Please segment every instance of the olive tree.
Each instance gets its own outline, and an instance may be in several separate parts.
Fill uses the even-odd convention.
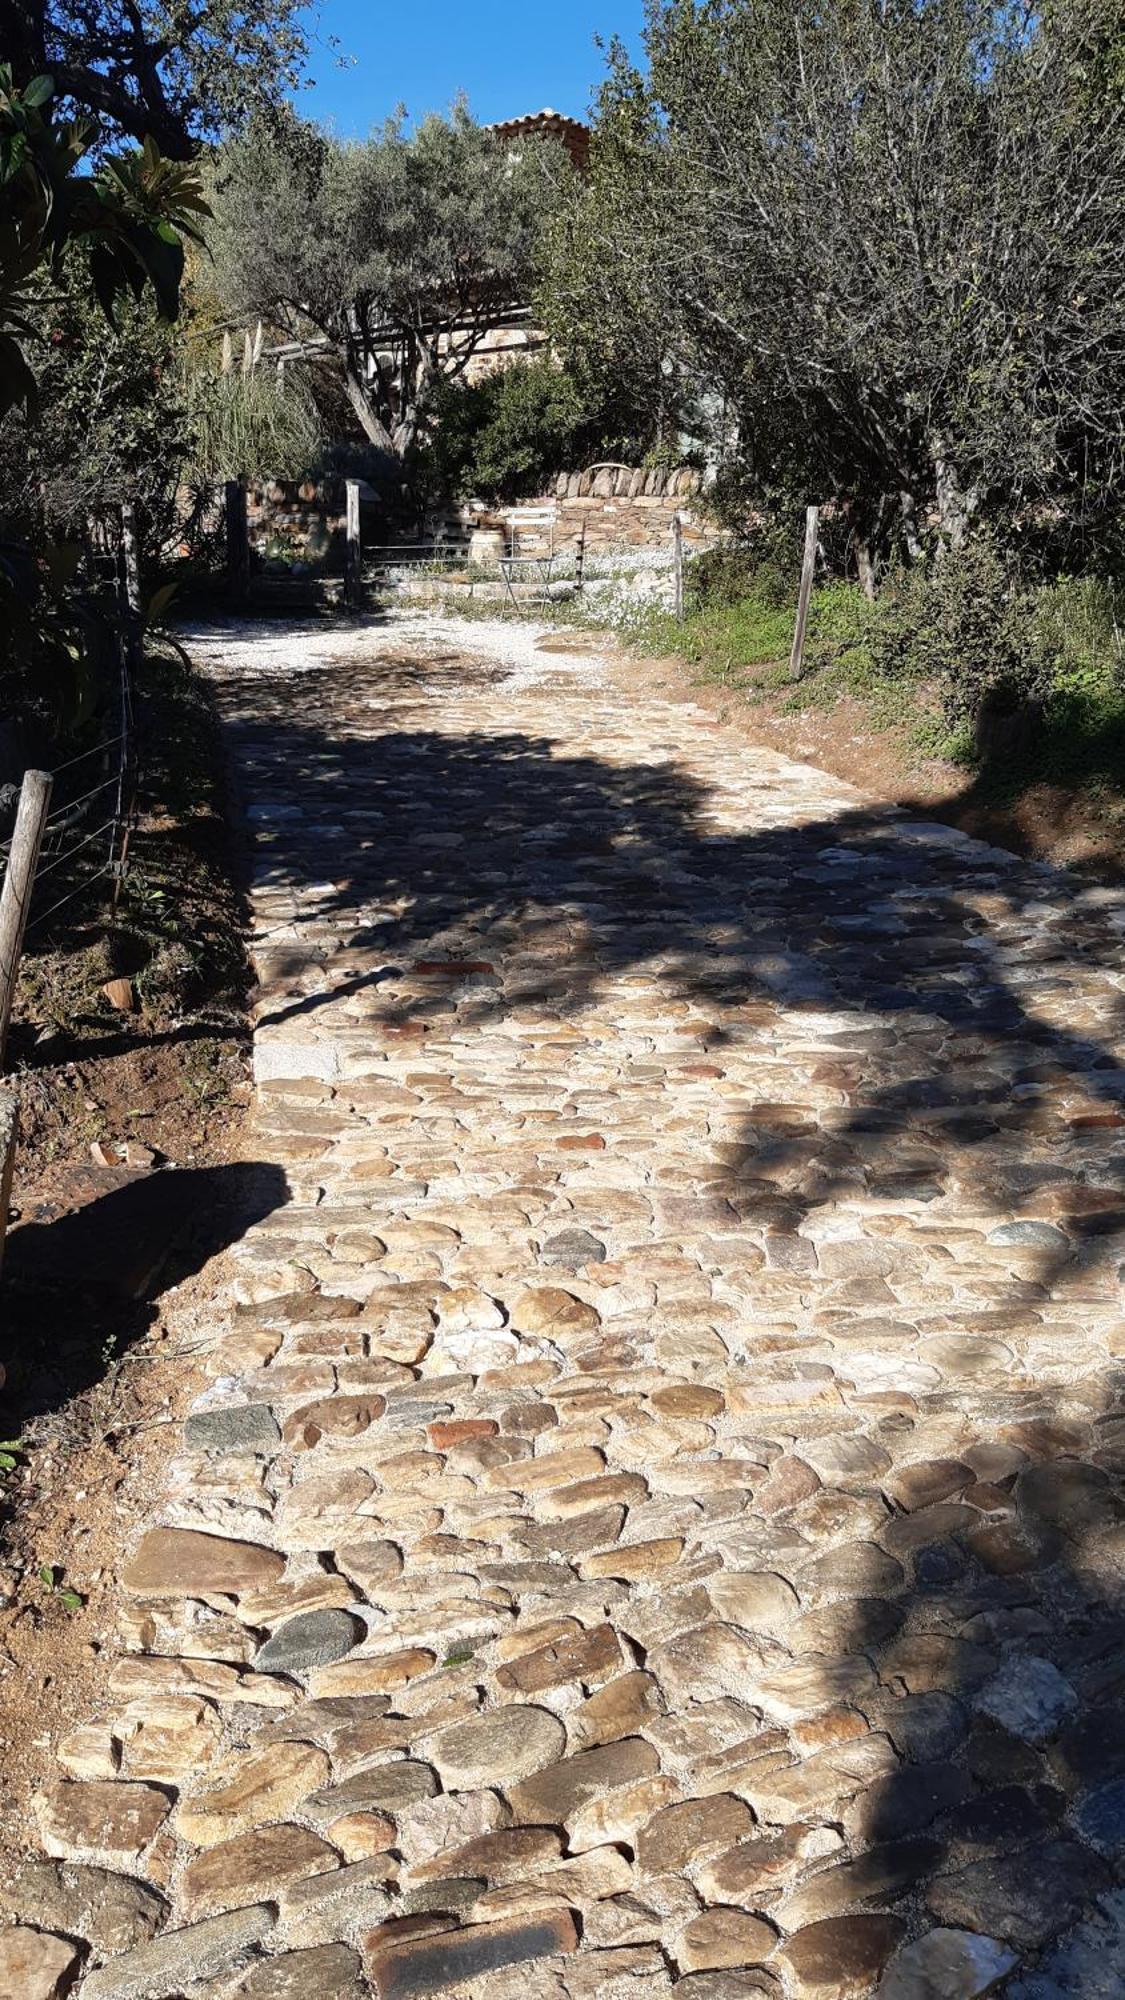
[[[570,171],[560,148],[532,142],[515,155],[459,106],[448,120],[430,115],[410,134],[399,117],[364,142],[342,143],[292,115],[253,125],[223,149],[213,197],[215,224],[209,233],[218,292],[232,313],[267,322],[294,340],[320,340],[339,364],[353,410],[367,440],[400,458],[415,444],[439,380],[461,380],[497,322],[526,303],[531,288],[536,243],[555,191]]]
[[[1086,537],[1119,506],[1125,441],[1125,129],[1119,0],[1075,0],[1041,9],[993,0],[651,0],[645,72],[615,49],[596,124],[592,176],[556,225],[545,291],[552,324],[564,350],[604,347],[610,365],[640,359],[656,345],[737,420],[737,462],[750,503],[783,487],[811,499],[845,495],[861,536],[886,546],[895,534],[912,542],[928,521],[958,543],[981,514],[1000,505],[1012,520],[1060,516]]]

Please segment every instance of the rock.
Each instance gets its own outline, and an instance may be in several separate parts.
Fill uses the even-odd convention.
[[[267,1906],[253,1906],[162,1934],[159,1938],[139,1946],[86,1975],[82,1989],[82,2000],[167,2000],[192,1982],[215,1976],[240,1954],[266,1937],[274,1924],[274,1912]]]
[[[34,1859],[8,1859],[4,1864],[0,1887],[0,1914],[88,1939],[97,1950],[106,1954],[128,1951],[154,1934],[167,1910],[164,1898],[152,1887],[133,1878],[98,1867]]]
[[[604,1684],[616,1676],[625,1664],[618,1637],[608,1622],[586,1630],[580,1629],[513,1660],[496,1670],[496,1682],[503,1689],[528,1694],[540,1693],[572,1681],[580,1681],[587,1686]]]
[[[99,989],[100,994],[114,1010],[126,1013],[134,1013],[138,1011],[138,1003],[135,989],[131,980],[124,977],[115,977],[103,983]]]
[[[495,1785],[506,1786],[556,1761],[566,1746],[566,1731],[562,1723],[546,1709],[512,1704],[456,1724],[426,1742],[426,1752],[448,1788],[459,1789]]]
[[[600,1314],[593,1307],[560,1288],[547,1287],[525,1291],[511,1307],[511,1324],[517,1331],[556,1342],[564,1347],[597,1331],[601,1324]]]
[[[23,1926],[0,1928],[0,1993],[12,1996],[12,2000],[60,2000],[69,1991],[78,1960],[78,1952],[73,1942]]]
[[[932,1761],[948,1758],[963,1739],[968,1726],[964,1710],[956,1700],[944,1693],[930,1692],[893,1699],[878,1710],[877,1723],[887,1732],[900,1756],[913,1761]]]
[[[438,1879],[453,1872],[462,1877],[477,1876],[494,1883],[525,1879],[539,1872],[540,1865],[555,1862],[561,1857],[561,1838],[555,1830],[536,1826],[503,1828],[412,1863],[406,1872],[407,1882],[414,1883]]]
[[[1108,1860],[1119,1862],[1125,1857],[1125,1780],[1116,1779],[1091,1791],[1077,1801],[1072,1810],[1074,1826],[1080,1837]]]
[[[258,1826],[281,1818],[301,1804],[329,1776],[329,1759],[322,1750],[305,1742],[291,1741],[233,1754],[209,1771],[207,1788],[180,1802],[175,1821],[179,1837],[199,1847],[211,1847]]]
[[[716,1968],[732,1968],[753,1965],[768,1958],[777,1943],[777,1934],[768,1923],[742,1910],[720,1908],[711,1910],[692,1920],[676,1940],[674,1954],[679,1967],[686,1972]]]
[[[905,1766],[868,1786],[844,1815],[844,1827],[852,1839],[865,1842],[898,1840],[917,1833],[964,1798],[970,1786],[967,1774],[957,1765],[942,1762]]]
[[[787,1931],[845,1912],[853,1903],[894,1901],[940,1865],[945,1850],[939,1841],[898,1841],[872,1848],[855,1858],[827,1868],[801,1883],[777,1908],[777,1917]]]
[[[427,1674],[436,1665],[436,1655],[426,1648],[407,1647],[377,1655],[362,1655],[329,1663],[311,1672],[309,1686],[314,1695],[340,1699],[377,1696],[384,1691],[404,1689],[411,1681]]]
[[[339,1856],[331,1846],[304,1827],[284,1823],[260,1827],[195,1855],[184,1869],[179,1886],[180,1905],[189,1920],[273,1897],[277,1888],[339,1866]]]
[[[967,1465],[957,1459],[927,1459],[898,1465],[884,1475],[881,1482],[884,1492],[907,1512],[922,1510],[949,1499],[973,1482],[973,1473]]]
[[[725,1570],[707,1580],[706,1588],[719,1618],[752,1633],[781,1634],[799,1612],[800,1604],[795,1591],[783,1578],[772,1573]]]
[[[258,1651],[254,1660],[255,1667],[262,1672],[297,1673],[341,1659],[365,1636],[366,1628],[360,1620],[342,1609],[323,1609],[303,1613],[288,1620],[277,1629]]]
[[[1121,1518],[1121,1506],[1109,1474],[1102,1468],[1074,1459],[1056,1459],[1030,1467],[1019,1475],[1015,1489],[1021,1514],[1031,1526],[1046,1524],[1072,1539],[1113,1525]]]
[[[999,1982],[1017,1965],[1017,1955],[996,1940],[967,1931],[936,1929],[900,1952],[880,1983],[875,2000],[975,2000],[994,1991]]]
[[[137,1595],[155,1598],[221,1595],[235,1596],[278,1579],[285,1567],[285,1557],[278,1552],[255,1544],[190,1530],[158,1528],[147,1532],[131,1560],[126,1564],[121,1580],[123,1588]]]
[[[276,1895],[288,1945],[310,1947],[337,1941],[342,1932],[352,1933],[357,1927],[374,1925],[387,1918],[393,1907],[389,1890],[397,1879],[398,1865],[390,1855],[381,1855],[317,1874],[281,1887]]]
[[[141,1782],[91,1780],[87,1781],[56,1781],[35,1797],[34,1805],[43,1843],[49,1854],[63,1858],[91,1856],[124,1865],[135,1861],[152,1842],[171,1809],[171,1800],[165,1791]]]
[[[741,1840],[749,1839],[755,1831],[754,1814],[742,1800],[732,1795],[719,1793],[709,1797],[688,1800],[662,1809],[638,1833],[636,1841],[637,1866],[646,1874],[659,1875],[681,1871],[688,1863],[728,1849]]]
[[[1023,1654],[1006,1662],[995,1677],[976,1694],[973,1705],[1010,1733],[1030,1743],[1041,1743],[1056,1733],[1063,1723],[1078,1707],[1078,1697],[1073,1687],[1048,1660]]]
[[[401,1573],[403,1565],[401,1552],[394,1543],[384,1540],[372,1540],[342,1543],[335,1549],[335,1559],[338,1569],[368,1595],[376,1594],[380,1586],[394,1580]]]
[[[325,1829],[327,1838],[347,1861],[355,1861],[386,1852],[394,1843],[396,1830],[395,1823],[386,1814],[357,1812],[345,1814],[330,1822]]]
[[[635,1833],[664,1806],[679,1802],[681,1789],[675,1779],[659,1774],[619,1788],[591,1801],[570,1816],[566,1827],[570,1852],[576,1853],[606,1842],[620,1842],[633,1846]]]
[[[657,1774],[660,1763],[651,1745],[642,1738],[627,1738],[561,1759],[512,1787],[508,1796],[518,1821],[559,1826],[589,1801],[612,1789]]]
[[[280,1439],[280,1430],[272,1409],[265,1403],[223,1407],[191,1414],[184,1424],[184,1441],[186,1449],[213,1454],[268,1453],[275,1449]]]
[[[757,1512],[769,1516],[786,1510],[818,1492],[822,1483],[815,1471],[801,1458],[782,1456],[772,1463],[768,1477],[754,1488],[754,1507]]]
[[[540,1252],[540,1262],[549,1265],[555,1265],[577,1272],[590,1265],[605,1261],[606,1255],[605,1245],[587,1230],[576,1228],[563,1231],[545,1241]]]
[[[1086,1902],[1108,1884],[1106,1867],[1076,1843],[1059,1841],[1041,1843],[1018,1852],[990,1857],[934,1879],[926,1893],[927,1905],[941,1923],[997,1936],[1022,1950],[1035,1950],[1077,1916]]]
[[[358,1953],[343,1943],[330,1943],[318,1947],[279,1954],[254,1963],[229,1991],[223,2000],[367,2000],[368,1988],[362,1976],[362,1966]]]
[[[608,1682],[567,1716],[567,1727],[570,1744],[574,1749],[584,1749],[635,1734],[653,1717],[664,1713],[664,1702],[657,1682],[651,1674],[637,1670]]]
[[[416,1862],[483,1837],[508,1823],[508,1810],[493,1791],[484,1789],[438,1795],[401,1810],[397,1817],[398,1839],[385,1841],[383,1846],[396,1845]],[[329,1837],[336,1841],[335,1828],[329,1828]],[[386,1824],[395,1832],[395,1823],[388,1820]]]
[[[865,2000],[905,1930],[899,1919],[885,1915],[836,1916],[799,1930],[779,1947],[775,1957],[787,1973],[792,2000]]]
[[[366,1952],[366,1970],[379,2000],[422,2000],[422,1996],[493,1976],[503,1968],[577,1950],[577,1936],[572,1916],[561,1912],[444,1932],[439,1935],[382,1944]]]
[[[302,1802],[302,1812],[319,1822],[357,1811],[384,1811],[394,1816],[402,1810],[432,1796],[438,1790],[438,1781],[430,1765],[410,1759],[398,1759],[361,1770],[342,1782],[310,1793]]]
[[[986,1241],[991,1245],[1044,1251],[1054,1256],[1070,1258],[1071,1250],[1070,1240],[1062,1230],[1047,1222],[1029,1219],[1012,1221],[994,1228],[988,1233]]]
[[[648,1662],[671,1705],[683,1704],[715,1694],[739,1695],[759,1674],[763,1657],[761,1647],[738,1627],[715,1621],[686,1630],[652,1651]]]
[[[1125,1891],[1117,1889],[1101,1897],[1090,1916],[1062,1939],[1040,1960],[1037,1970],[1015,1980],[1005,1990],[1005,2000],[1118,2000],[1125,1989]]]
[[[337,1439],[350,1439],[363,1436],[384,1412],[386,1400],[380,1395],[350,1396],[335,1394],[293,1410],[286,1418],[282,1433],[285,1442],[295,1451],[311,1450],[326,1437]]]
[[[890,1454],[873,1440],[857,1434],[827,1434],[802,1440],[801,1456],[824,1483],[833,1485],[853,1481],[865,1483],[875,1480],[891,1466]]]

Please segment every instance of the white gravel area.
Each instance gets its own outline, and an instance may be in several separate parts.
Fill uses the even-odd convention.
[[[506,668],[505,690],[515,693],[561,679],[594,687],[604,676],[604,656],[590,651],[577,634],[574,652],[565,649],[565,631],[545,624],[512,618],[470,619],[436,611],[413,609],[387,614],[363,624],[336,624],[318,620],[292,622],[267,619],[195,624],[181,628],[178,635],[198,665],[222,662],[228,671],[249,674],[303,673],[351,659],[373,662],[408,645],[415,656],[448,668],[451,653]],[[542,651],[541,642],[550,637],[550,651]]]

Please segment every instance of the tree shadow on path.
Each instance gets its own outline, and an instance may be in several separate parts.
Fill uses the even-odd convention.
[[[792,1631],[760,1640],[766,1679],[793,1661],[823,1675],[823,1723],[789,1740],[824,1779],[805,1811],[868,1861],[831,1860],[800,1907],[772,1902],[765,1848],[788,1836],[762,1823],[762,1881],[729,1894],[789,1929],[851,1912],[839,1949],[888,1953],[902,1933],[871,1913],[896,1909],[916,1933],[940,1921],[996,1937],[1009,1948],[1018,2000],[1055,2000],[1088,1949],[1108,1992],[1125,1992],[1125,1915],[1089,1915],[1125,1862],[1124,1384],[1119,1269],[1125,1249],[1125,1071],[1117,1053],[1125,1012],[1120,899],[969,841],[949,828],[846,800],[827,778],[803,791],[782,760],[709,742],[651,744],[637,757],[524,730],[421,726],[419,682],[381,671],[355,685],[327,676],[293,717],[291,687],[227,686],[232,746],[254,814],[263,1028],[300,1038],[346,1003],[376,1050],[407,1030],[424,1049],[520,1026],[609,1022],[622,1106],[649,1101],[656,1067],[675,1089],[691,1083],[695,1182],[686,1195],[651,1153],[657,1236],[716,1240],[715,1272],[738,1250],[744,1312],[731,1363],[764,1386],[757,1427],[764,1465],[814,1467],[821,1487],[766,1517],[751,1502],[736,1534],[710,1542],[737,1569],[785,1569],[802,1602]],[[890,1768],[850,1784],[848,1743],[856,1716],[891,1742]],[[760,1700],[748,1687],[767,1725],[788,1726],[783,1694]],[[563,1111],[585,1130],[580,1094]],[[1076,1945],[1053,1942],[1082,1920]]]

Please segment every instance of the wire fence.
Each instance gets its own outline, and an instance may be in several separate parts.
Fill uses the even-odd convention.
[[[60,913],[86,899],[94,906],[96,885],[105,883],[112,908],[116,909],[137,811],[137,739],[129,641],[124,632],[117,643],[118,663],[117,729],[51,769],[51,809],[45,820],[24,916],[23,937],[42,933]],[[8,872],[14,835],[0,843],[0,895]]]

